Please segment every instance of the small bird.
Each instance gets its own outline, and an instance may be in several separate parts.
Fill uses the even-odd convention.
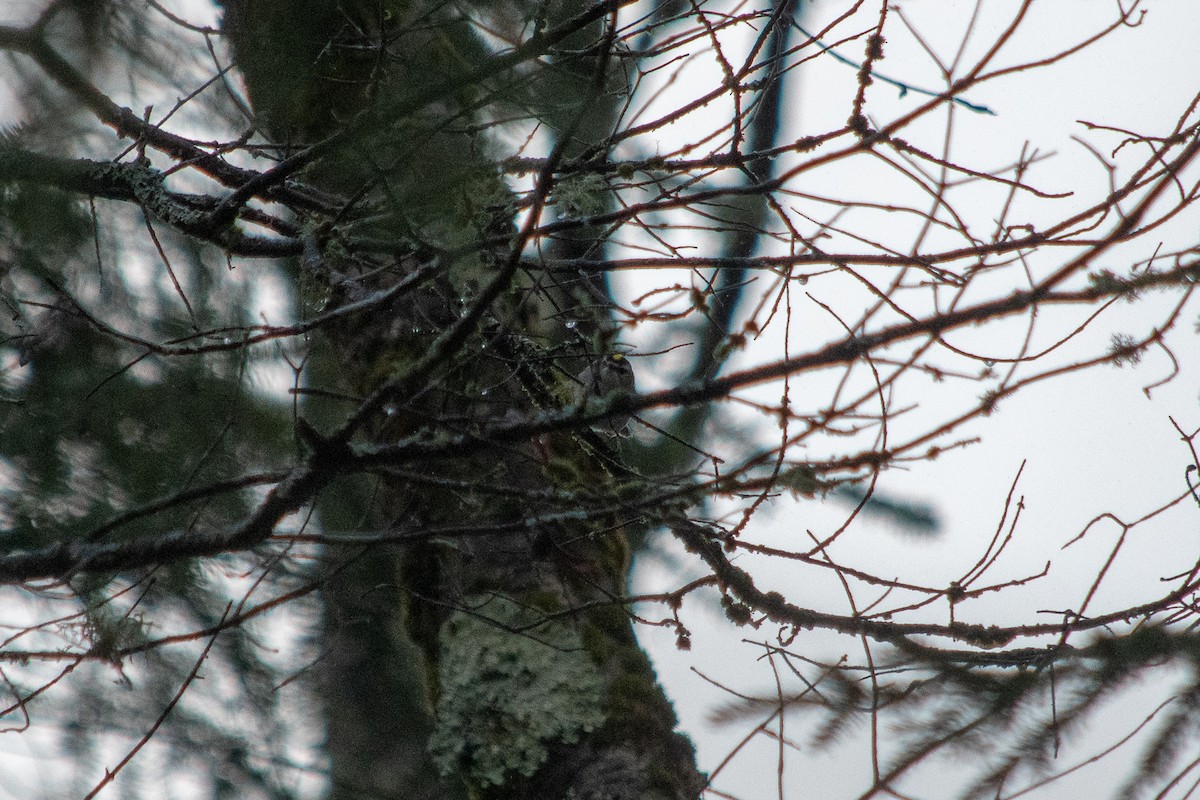
[[[623,353],[611,353],[591,363],[575,377],[574,402],[581,407],[594,400],[603,400],[614,394],[625,395],[635,393],[635,376],[628,358]],[[597,432],[613,436],[628,436],[629,413],[612,417],[597,424],[596,428]]]

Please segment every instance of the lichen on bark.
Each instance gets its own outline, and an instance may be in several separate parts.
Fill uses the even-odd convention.
[[[459,771],[473,787],[501,786],[513,773],[529,778],[548,760],[554,743],[574,744],[603,723],[604,680],[573,629],[555,620],[538,624],[541,613],[513,601],[496,596],[467,598],[471,612],[455,612],[443,626],[439,664],[440,695],[430,749],[438,766],[447,777]]]

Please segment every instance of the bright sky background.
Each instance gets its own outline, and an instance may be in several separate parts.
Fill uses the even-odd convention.
[[[1193,300],[1172,340],[1181,373],[1147,397],[1142,388],[1168,376],[1172,367],[1162,351],[1150,350],[1137,368],[1100,368],[1027,388],[965,429],[982,443],[882,476],[879,487],[892,495],[932,503],[944,524],[940,536],[926,540],[892,530],[886,524],[860,519],[838,553],[845,562],[938,585],[959,577],[981,555],[1001,519],[1004,501],[1023,459],[1027,462],[1015,495],[1025,500],[1016,540],[987,582],[1035,573],[1051,560],[1052,577],[1029,587],[958,607],[959,620],[1015,623],[1053,621],[1040,610],[1077,608],[1119,531],[1114,523],[1096,525],[1083,543],[1060,549],[1103,511],[1130,522],[1183,493],[1188,455],[1168,417],[1188,431],[1200,426],[1200,349],[1193,331],[1198,306]],[[975,168],[1013,163],[1024,144],[1055,156],[1031,173],[1038,187],[1095,198],[1106,177],[1075,136],[1108,154],[1120,138],[1086,130],[1079,119],[1151,134],[1168,132],[1199,86],[1193,43],[1200,38],[1200,16],[1192,2],[1147,2],[1144,23],[1048,69],[1015,75],[971,91],[965,98],[995,110],[996,116],[957,112],[952,157]],[[747,721],[716,731],[705,718],[727,698],[689,669],[694,668],[739,690],[770,694],[774,679],[758,648],[739,641],[771,639],[774,630],[731,629],[716,605],[685,604],[684,620],[694,634],[691,652],[678,652],[669,629],[640,629],[687,730],[697,739],[703,768],[711,770],[758,722]],[[1187,568],[1195,557],[1196,508],[1189,501],[1135,531],[1090,610],[1098,612],[1162,594],[1158,578]],[[830,754],[809,748],[804,718],[791,717],[785,733],[803,750],[786,754],[785,797],[856,797],[870,782],[870,764],[861,729]],[[1033,17],[998,64],[1047,56],[1111,22],[1116,3],[1093,0],[1034,2]],[[855,71],[826,57],[809,63],[793,80],[796,135],[821,132],[844,124]],[[759,539],[803,550],[804,530],[826,535],[844,521],[847,509],[840,504],[781,499],[757,522],[772,531]],[[762,735],[736,758],[714,785],[741,798],[777,797],[777,744]],[[935,51],[949,60],[975,4],[902,0],[896,4]],[[1177,298],[1151,295],[1136,304],[1113,307],[1069,353],[1102,352],[1110,332],[1145,335]],[[877,71],[915,86],[939,89],[938,71],[893,17],[888,49]],[[798,604],[836,611],[841,590],[833,584],[801,584],[791,564],[758,562],[751,568]],[[1048,788],[1045,798],[1110,792],[1138,753],[1131,750]],[[1103,736],[1077,750],[1066,750],[1057,766],[1066,767],[1076,755],[1110,744],[1154,707],[1144,696],[1129,695],[1107,718]],[[840,173],[810,188],[880,201],[888,189],[871,176]],[[867,110],[879,121],[924,100],[876,82]],[[955,388],[951,381],[921,400],[927,411],[961,407],[980,393],[977,383]],[[987,44],[1018,3],[989,2],[981,17],[976,41]],[[794,650],[819,640],[822,653],[847,653],[861,661],[862,649],[851,639],[803,633]],[[927,771],[914,784],[922,797],[942,797],[953,788],[945,776]],[[1196,242],[1197,216],[1194,211],[1162,232],[1163,240]],[[677,565],[664,574],[659,565],[643,569],[642,584],[654,588],[681,584]],[[1024,328],[1009,326],[1015,338],[978,342],[998,356],[1014,355]],[[805,28],[812,30],[848,2],[813,2]],[[1131,259],[1150,256],[1145,243],[1096,265],[1123,272]],[[904,251],[910,242],[884,218],[872,236]],[[1064,329],[1065,319],[1043,311],[1038,330],[1047,337]],[[924,141],[909,131],[903,138],[935,151],[941,135],[931,124]],[[824,302],[836,303],[837,291],[816,285],[810,290]],[[861,45],[838,50],[858,62]],[[872,3],[861,27],[872,24],[877,6]],[[931,618],[946,621],[944,605]]]

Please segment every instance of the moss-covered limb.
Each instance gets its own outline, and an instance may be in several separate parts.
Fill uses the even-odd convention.
[[[55,186],[61,189],[87,196],[104,197],[120,200],[134,200],[136,196],[133,177],[138,168],[132,164],[116,165],[109,162],[98,162],[86,159],[72,159],[49,156],[34,152],[0,141],[0,183],[17,182],[32,182],[42,186]]]
[[[219,206],[215,200],[174,193],[165,186],[163,173],[140,161],[125,163],[100,162],[82,158],[72,159],[43,155],[0,142],[0,183],[25,183],[48,189],[57,189],[74,196],[73,201],[93,197],[136,203],[150,216],[194,238],[216,244],[231,255],[286,255],[300,251],[300,242],[284,237],[269,238],[245,233],[231,220],[218,220],[211,212]],[[271,219],[261,212],[257,212],[260,222],[273,223]]]

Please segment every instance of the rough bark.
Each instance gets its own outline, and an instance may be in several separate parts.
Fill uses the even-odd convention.
[[[322,522],[329,528],[391,531],[475,528],[473,535],[429,537],[407,546],[330,552],[321,683],[336,797],[472,796],[494,798],[690,798],[701,786],[690,743],[674,730],[676,721],[621,603],[629,567],[627,535],[640,532],[620,512],[620,499],[640,492],[639,479],[621,469],[616,450],[585,430],[483,448],[469,458],[418,463],[326,494]],[[603,332],[608,324],[592,290],[537,286],[509,268],[520,243],[513,230],[515,210],[495,176],[488,139],[468,126],[480,108],[504,95],[501,77],[484,87],[466,86],[405,116],[389,117],[389,110],[487,54],[452,7],[411,3],[225,0],[225,26],[262,128],[283,144],[300,145],[343,134],[346,143],[312,165],[306,177],[354,201],[337,225],[316,232],[308,264],[329,302],[388,287],[422,265],[439,264],[439,274],[417,291],[329,328],[309,379],[311,389],[363,398],[387,388],[376,413],[358,429],[364,443],[485,429],[497,421],[526,418],[568,403],[557,381],[594,357],[578,330]],[[338,249],[338,224],[393,238],[393,256],[366,259]],[[325,399],[307,412],[317,427],[341,425],[353,404]],[[573,89],[561,82],[556,108],[570,108]],[[585,508],[606,506],[616,511],[588,516]],[[483,302],[487,287],[501,289],[493,302]],[[429,364],[430,353],[445,352],[443,362]]]

